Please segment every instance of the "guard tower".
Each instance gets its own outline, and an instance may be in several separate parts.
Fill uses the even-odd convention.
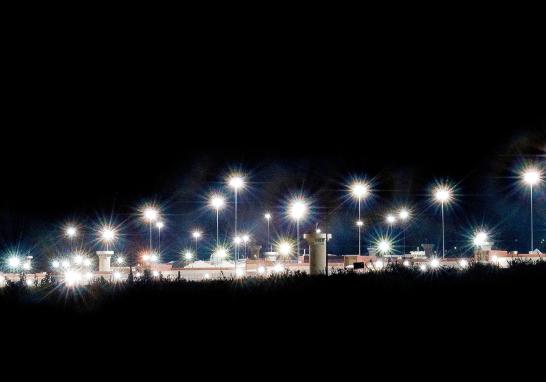
[[[307,242],[309,246],[310,252],[310,275],[316,275],[325,273],[326,269],[326,259],[327,253],[326,248],[327,240],[331,239],[331,234],[327,234],[319,232],[310,233],[304,234],[304,238]]]
[[[97,251],[96,253],[99,259],[99,272],[111,272],[111,258],[114,254],[114,251]]]

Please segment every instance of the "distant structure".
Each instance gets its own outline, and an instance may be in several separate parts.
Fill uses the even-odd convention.
[[[304,234],[304,238],[307,242],[309,246],[310,253],[309,254],[309,271],[311,275],[316,275],[325,273],[326,269],[326,248],[327,240],[331,239],[331,234],[325,234],[318,231],[312,233]]]
[[[99,273],[100,272],[111,272],[111,258],[114,254],[114,251],[97,251],[96,253],[99,259],[98,266]]]

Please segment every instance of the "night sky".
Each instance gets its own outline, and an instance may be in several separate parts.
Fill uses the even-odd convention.
[[[206,193],[221,188],[230,169],[243,169],[251,184],[240,196],[240,225],[265,245],[265,210],[275,214],[274,231],[285,235],[295,229],[283,216],[286,199],[299,191],[311,198],[314,209],[301,231],[329,223],[334,236],[330,253],[356,253],[356,204],[346,198],[346,186],[352,176],[362,175],[374,180],[374,198],[363,209],[366,243],[385,229],[384,214],[402,204],[411,205],[415,215],[407,234],[408,246],[440,241],[439,212],[430,203],[429,192],[434,180],[449,179],[457,184],[457,203],[446,214],[449,246],[466,245],[468,231],[481,223],[495,232],[497,246],[508,249],[528,250],[528,192],[517,185],[514,172],[526,160],[544,160],[546,145],[546,116],[540,79],[532,69],[534,60],[522,56],[517,65],[505,59],[502,64],[484,57],[475,49],[465,56],[448,49],[432,52],[422,49],[370,47],[365,57],[342,50],[336,56],[312,56],[293,45],[287,48],[262,44],[248,47],[185,46],[175,54],[165,41],[145,51],[132,44],[46,44],[37,35],[22,55],[13,57],[7,82],[1,158],[3,183],[0,189],[0,248],[5,251],[13,246],[32,250],[35,257],[47,257],[64,247],[59,228],[69,220],[91,227],[103,218],[123,224],[120,250],[130,251],[146,244],[145,227],[138,221],[137,209],[143,202],[156,201],[163,206],[167,226],[164,236],[165,260],[175,260],[178,251],[189,244],[190,231],[197,226],[207,233],[202,247],[214,237],[214,213],[206,207]],[[536,241],[546,236],[544,187],[535,194]],[[229,209],[222,214],[221,233],[231,231],[233,214]]]

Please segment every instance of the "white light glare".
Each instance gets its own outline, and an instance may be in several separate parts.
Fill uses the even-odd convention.
[[[281,242],[278,247],[279,253],[283,256],[289,256],[292,252],[292,245],[288,242]]]
[[[160,221],[159,220],[156,224],[156,227],[161,230],[165,226],[164,222]]]
[[[201,236],[201,232],[196,230],[192,232],[192,237],[195,239],[199,239]]]
[[[478,247],[485,245],[488,241],[488,235],[487,233],[483,231],[480,231],[476,233],[473,240],[474,245]]]
[[[58,260],[54,260],[52,263],[52,267],[55,268],[59,268],[60,266],[60,262]]]
[[[17,268],[20,266],[21,262],[21,261],[18,257],[14,256],[13,256],[8,259],[8,266],[11,268]]]
[[[446,203],[450,201],[452,197],[452,191],[449,187],[445,186],[439,186],[435,188],[434,193],[434,197],[438,202],[442,203]]]
[[[435,258],[431,260],[430,263],[431,268],[438,268],[440,266],[440,262],[439,259]]]
[[[538,169],[534,168],[527,168],[522,174],[522,178],[523,182],[530,186],[534,186],[535,185],[542,181],[542,174]]]
[[[236,190],[240,189],[244,187],[244,179],[242,176],[236,175],[232,175],[228,180],[228,185],[232,188]]]
[[[464,269],[468,267],[469,264],[467,260],[465,259],[461,259],[459,262],[459,266]]]
[[[184,255],[184,259],[188,261],[193,259],[193,253],[189,251],[186,251]]]
[[[410,215],[408,210],[404,208],[400,210],[399,214],[399,218],[404,221],[408,219],[409,219],[409,215]]]
[[[360,200],[367,196],[369,192],[369,185],[366,184],[361,182],[357,182],[351,185],[351,193],[356,199]]]
[[[270,213],[266,213],[264,216],[264,217],[266,220],[270,220],[271,219],[271,215]]]
[[[383,239],[381,240],[380,240],[377,246],[378,251],[382,254],[386,254],[389,253],[392,248],[392,244],[389,240]]]
[[[403,263],[403,264],[405,267],[409,267],[410,266],[410,262],[408,260],[404,260]]]
[[[210,204],[214,209],[219,210],[224,207],[225,203],[225,199],[220,195],[216,194],[218,195],[213,195],[210,199]]]
[[[151,223],[151,222],[155,222],[159,217],[159,212],[157,208],[151,207],[146,207],[143,212],[143,214],[144,220],[145,220]]]
[[[392,225],[393,224],[396,222],[396,217],[394,215],[390,214],[388,215],[387,215],[386,219],[387,223]]]
[[[68,238],[72,238],[76,237],[77,233],[77,228],[73,226],[70,226],[66,228],[65,233]]]
[[[362,223],[364,222],[360,220],[356,222],[356,224],[358,227],[362,227],[364,223]]]
[[[114,240],[116,236],[116,231],[112,227],[106,226],[100,229],[100,237],[102,241],[106,242],[110,242]]]
[[[289,214],[291,218],[297,221],[301,219],[306,215],[307,211],[307,206],[306,202],[302,199],[296,199],[291,202],[289,208]]]
[[[235,273],[236,277],[242,277],[246,274],[245,273],[244,269],[240,268],[237,268]]]
[[[262,275],[265,274],[265,267],[261,266],[260,265],[257,269],[258,274]]]

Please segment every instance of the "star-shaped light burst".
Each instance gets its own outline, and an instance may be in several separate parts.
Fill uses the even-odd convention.
[[[302,198],[296,198],[290,202],[288,213],[291,218],[296,221],[300,221],[301,219],[305,217],[308,211],[308,206],[306,201]]]
[[[531,167],[527,167],[521,174],[521,180],[527,185],[532,187],[542,182],[543,178],[542,172],[537,168]]]
[[[364,198],[369,195],[370,189],[370,188],[369,184],[362,182],[358,181],[354,183],[350,186],[351,195],[356,199],[359,200],[365,199]]]

